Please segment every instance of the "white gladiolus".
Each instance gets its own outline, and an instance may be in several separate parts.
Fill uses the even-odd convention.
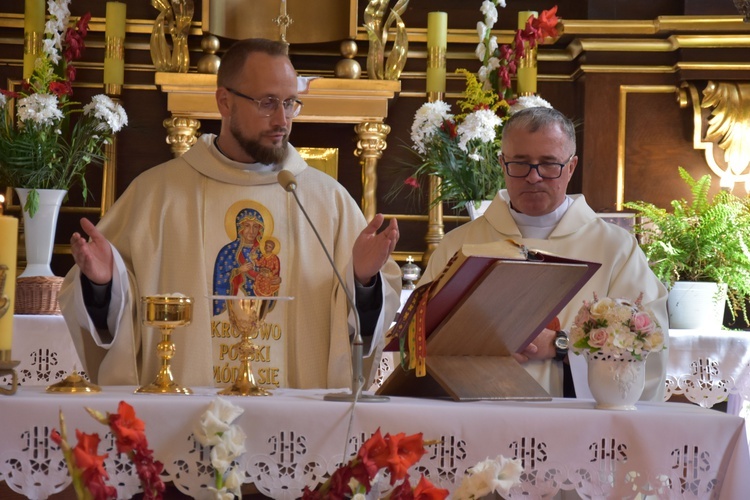
[[[194,431],[195,438],[204,446],[211,446],[210,455],[211,464],[217,477],[222,479],[216,484],[225,486],[221,489],[209,488],[218,500],[231,499],[236,495],[241,497],[240,488],[242,482],[241,478],[235,469],[231,467],[233,461],[242,455],[246,450],[245,446],[246,434],[238,425],[232,425],[233,421],[243,413],[243,409],[221,398],[216,398],[210,404],[208,409],[204,413]]]
[[[50,94],[33,94],[18,100],[18,121],[24,124],[33,124],[41,126],[50,126],[63,119],[63,112],[59,109],[57,96]]]
[[[495,25],[498,19],[498,13],[496,5],[493,1],[489,0],[484,0],[480,8],[480,12],[485,15],[485,22],[489,28]]]

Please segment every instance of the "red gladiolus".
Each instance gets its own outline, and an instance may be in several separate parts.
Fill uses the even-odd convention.
[[[378,470],[388,465],[389,450],[388,445],[381,434],[379,427],[374,434],[363,444],[358,453],[358,457],[366,469],[370,480],[376,476]]]
[[[60,97],[64,95],[72,95],[72,87],[69,81],[60,82],[59,80],[55,82],[51,82],[49,86],[50,91],[57,96]]]
[[[414,500],[414,493],[412,490],[408,477],[399,485],[393,489],[390,496],[390,500]]]
[[[0,89],[0,93],[10,99],[13,99],[21,97],[18,93],[10,91],[4,89]]]
[[[555,15],[559,6],[556,5],[548,10],[542,11],[539,17],[536,21],[540,38],[555,37],[559,34],[556,28],[559,22],[559,18]]]
[[[109,426],[116,440],[117,453],[127,454],[135,466],[144,491],[144,498],[148,500],[159,498],[165,490],[165,486],[160,476],[163,469],[163,463],[153,460],[153,451],[149,449],[145,431],[145,423],[137,417],[134,408],[123,400],[118,404],[118,412],[114,414],[109,414]]]
[[[87,35],[88,25],[92,16],[90,12],[88,12],[81,16],[76,24],[76,28],[80,33],[83,38]],[[556,11],[556,6],[555,9]]]
[[[415,188],[415,189],[420,187],[419,181],[414,177],[409,176],[406,180],[405,178],[404,184],[411,187],[411,188]]]
[[[325,498],[333,500],[343,500],[346,495],[350,495],[352,491],[349,485],[350,480],[352,477],[352,472],[350,467],[347,466],[337,469],[331,477],[330,487]]]
[[[96,454],[100,440],[98,434],[86,434],[76,429],[76,435],[79,443],[72,450],[76,466],[82,470],[82,479],[86,488],[90,491],[96,500],[102,500],[110,498],[116,498],[117,494],[115,487],[106,485],[105,480],[109,477],[104,467],[104,460],[107,454],[100,456]]]
[[[438,488],[432,484],[429,480],[422,476],[418,484],[414,490],[413,494],[414,500],[444,500],[449,494],[449,490]]]
[[[442,125],[442,129],[448,134],[450,138],[454,138],[457,137],[457,126],[455,122],[449,120],[445,120]]]
[[[66,47],[64,53],[65,61],[70,62],[81,57],[85,48],[83,38],[77,31],[72,28],[68,28],[65,35],[65,41]]]
[[[410,467],[420,460],[425,451],[421,432],[407,437],[404,433],[400,433],[394,436],[387,434],[385,438],[389,448],[388,469],[391,475],[391,485],[394,485],[397,481],[405,478]]]
[[[135,449],[143,449],[147,447],[145,432],[145,425],[143,421],[137,418],[133,407],[122,400],[118,406],[118,412],[114,414],[109,414],[109,424],[112,431],[116,438],[117,452],[126,454]]]
[[[71,64],[67,64],[66,67],[66,75],[68,82],[70,82],[75,81],[76,75],[76,67]]]

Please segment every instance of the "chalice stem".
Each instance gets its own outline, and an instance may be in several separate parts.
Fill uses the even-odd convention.
[[[174,381],[171,369],[171,358],[173,357],[175,350],[175,346],[171,339],[172,328],[164,327],[161,330],[161,341],[157,347],[161,359],[160,368],[156,378],[155,385],[164,388],[174,385]]]

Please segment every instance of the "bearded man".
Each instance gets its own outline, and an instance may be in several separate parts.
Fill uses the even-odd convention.
[[[82,218],[81,225],[89,240],[76,233],[70,239],[76,265],[67,276],[61,294],[61,307],[80,357],[90,377],[99,384],[136,385],[151,382],[159,370],[158,333],[141,325],[140,296],[181,293],[194,297],[193,322],[171,335],[177,350],[170,367],[179,383],[197,386],[224,385],[234,382],[237,335],[229,325],[225,306],[210,299],[215,285],[225,279],[218,270],[227,265],[239,275],[253,276],[258,258],[238,244],[233,254],[231,242],[247,239],[238,220],[252,214],[252,239],[255,246],[261,239],[279,241],[280,295],[295,299],[276,303],[254,342],[260,346],[252,367],[261,374],[259,383],[273,387],[317,388],[350,386],[351,377],[350,336],[353,332],[354,316],[347,308],[347,300],[324,253],[293,199],[276,180],[278,172],[285,169],[296,177],[298,197],[313,219],[339,271],[354,292],[367,354],[376,362],[383,345],[383,333],[392,321],[399,304],[400,272],[390,257],[399,236],[395,219],[379,232],[384,217],[378,214],[368,225],[354,200],[336,180],[308,166],[288,141],[293,119],[301,110],[296,74],[282,42],[251,38],[234,44],[223,57],[217,79],[216,99],[221,118],[220,135],[204,134],[185,155],[148,170],[136,178],[97,226]],[[253,279],[246,279],[238,289],[245,295],[254,295]],[[364,372],[372,380],[374,369]]]

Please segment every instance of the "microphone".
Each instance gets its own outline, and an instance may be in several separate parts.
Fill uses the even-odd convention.
[[[358,312],[352,296],[344,280],[338,271],[330,254],[317,230],[296,193],[297,183],[294,174],[287,170],[281,170],[277,176],[278,183],[288,192],[292,194],[296,202],[314,233],[332,268],[339,283],[344,291],[348,305],[354,314],[355,322],[355,331],[351,343],[352,367],[352,384],[351,393],[332,393],[324,396],[325,401],[341,401],[355,402],[359,401],[370,402],[381,402],[390,400],[387,396],[364,394],[362,392],[364,383],[363,368],[363,341],[360,330],[360,321]]]

